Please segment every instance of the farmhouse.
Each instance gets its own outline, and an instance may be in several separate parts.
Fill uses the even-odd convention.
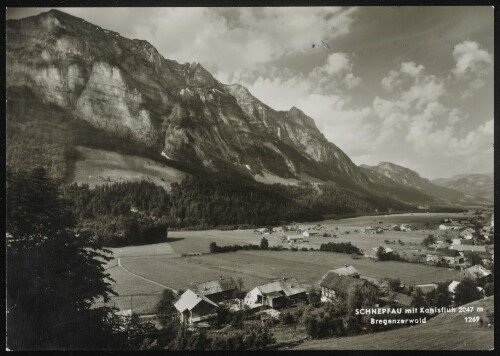
[[[237,298],[238,294],[238,287],[236,283],[232,277],[224,278],[221,277],[217,280],[215,280],[198,284],[195,287],[195,291],[199,294],[208,298],[215,303],[219,303],[223,301],[232,299]]]
[[[283,278],[271,282],[267,284],[256,287],[249,292],[247,294],[244,299],[244,303],[251,309],[263,307],[280,308],[293,304],[306,298],[306,288],[295,278]]]
[[[438,285],[434,283],[428,283],[430,284],[425,284],[415,285],[415,289],[419,289],[425,294],[433,290],[437,289]]]
[[[441,263],[445,262],[449,264],[458,264],[463,263],[463,256],[461,256],[457,250],[453,250],[446,248],[438,248],[434,250],[430,250],[427,252],[426,261],[436,263],[441,262]]]
[[[493,280],[492,272],[480,265],[476,265],[460,271],[459,276],[460,281],[461,281],[466,278],[474,279],[477,283],[482,284],[489,282]]]
[[[474,230],[470,228],[466,228],[466,229],[460,232],[459,235],[462,238],[469,240],[471,240],[473,237]]]
[[[477,255],[481,260],[483,264],[486,264],[491,263],[492,257],[492,256],[489,252],[477,251],[469,251],[465,250],[467,251],[463,251],[464,256],[467,261],[470,261],[473,253],[474,254]]]
[[[354,291],[358,288],[365,291],[371,292],[374,294],[378,294],[377,288],[366,280],[347,276],[339,275],[333,271],[328,271],[322,278],[319,284],[321,289],[321,301],[335,301],[339,298],[346,298]]]
[[[375,227],[367,226],[366,227],[361,229],[365,234],[375,234],[377,233],[377,229]]]
[[[347,264],[343,266],[345,267],[338,268],[334,270],[332,270],[330,271],[339,275],[346,276],[354,277],[355,278],[359,278],[360,276],[359,272],[351,265],[347,265]]]
[[[394,252],[394,250],[389,247],[384,246],[380,246],[378,247],[374,247],[369,250],[366,252],[365,253],[365,257],[374,258],[378,258],[377,254],[380,247],[382,247],[384,255],[385,254],[393,254]]]
[[[318,236],[321,234],[317,231],[304,231],[302,234],[302,236],[306,237],[313,236]]]
[[[304,237],[301,235],[289,235],[286,237],[288,242],[294,242],[292,243],[302,242],[304,241]]]
[[[273,232],[268,228],[259,228],[255,230],[256,233],[265,234],[269,234]]]
[[[203,321],[208,320],[216,316],[217,304],[202,295],[197,294],[188,288],[180,297],[174,305],[179,313],[181,322],[191,325]]]
[[[401,224],[400,226],[400,230],[403,231],[412,231],[412,226],[408,224]]]
[[[451,298],[454,302],[456,290],[457,286],[461,283],[458,281],[456,281],[452,280],[448,287],[448,290],[451,296]],[[479,287],[475,287],[481,292],[485,291],[484,290],[483,288],[478,286]]]

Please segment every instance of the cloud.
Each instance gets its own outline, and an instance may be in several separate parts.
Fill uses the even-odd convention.
[[[400,88],[407,79],[416,78],[420,76],[424,69],[424,65],[418,65],[414,62],[403,62],[398,70],[391,70],[387,76],[382,79],[381,84],[385,90],[390,91]]]
[[[458,80],[467,82],[468,85],[461,98],[466,98],[472,96],[473,93],[485,85],[485,79],[491,74],[493,61],[492,55],[491,55],[485,50],[480,48],[479,43],[472,41],[465,41],[454,46],[453,55],[455,62],[455,66],[452,71],[452,73]]]
[[[183,62],[199,62],[210,71],[227,80],[233,79],[234,73],[251,71],[257,69],[265,70],[269,62],[276,61],[285,56],[311,52],[311,43],[320,40],[328,41],[347,34],[350,30],[356,8],[322,7],[287,7],[280,8],[163,8],[149,14],[148,23],[158,24],[153,30],[148,26],[135,28],[135,36],[149,38],[165,57]]]
[[[321,88],[324,91],[338,92],[344,88],[350,89],[359,85],[362,79],[352,74],[353,65],[349,56],[344,53],[331,53],[327,58],[325,64],[322,66],[314,68],[310,74],[308,80],[317,83]]]
[[[391,70],[382,80],[381,85],[393,93],[392,97],[387,99],[376,97],[373,102],[373,112],[380,120],[381,133],[376,141],[381,145],[390,141],[396,141],[398,147],[404,144],[411,145],[412,150],[417,154],[423,157],[433,157],[437,155],[450,158],[459,158],[467,160],[470,167],[474,166],[472,160],[489,151],[493,138],[493,120],[481,124],[474,128],[460,131],[456,128],[456,124],[464,121],[469,116],[457,108],[449,107],[443,104],[442,99],[448,95],[450,90],[445,79],[434,75],[425,73],[425,68],[412,62],[405,62],[396,70]],[[399,88],[399,93],[393,90]]]

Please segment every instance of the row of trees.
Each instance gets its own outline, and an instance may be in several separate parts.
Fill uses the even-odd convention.
[[[346,242],[338,243],[328,242],[328,243],[320,245],[320,251],[336,252],[338,253],[355,254],[360,255],[362,254],[361,250],[357,247],[351,244],[351,242]]]

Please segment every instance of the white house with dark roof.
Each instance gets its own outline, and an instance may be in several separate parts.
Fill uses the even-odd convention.
[[[263,307],[280,308],[294,303],[306,297],[306,288],[295,278],[282,278],[263,285],[258,286],[248,292],[244,299],[244,303],[251,309]]]
[[[194,289],[197,293],[204,296],[208,298],[215,303],[219,303],[228,300],[233,299],[238,297],[238,286],[232,277],[227,277],[223,278],[222,276],[216,280],[200,283],[195,286]]]
[[[175,303],[174,306],[179,313],[181,322],[186,323],[191,325],[195,323],[207,320],[216,317],[217,304],[202,295],[199,295],[188,288]]]

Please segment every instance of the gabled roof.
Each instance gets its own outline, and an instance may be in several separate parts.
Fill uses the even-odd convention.
[[[434,250],[429,250],[428,253],[429,255],[433,255],[447,257],[454,257],[459,255],[459,251],[453,249],[443,248],[438,248]]]
[[[357,287],[361,288],[365,285],[370,285],[366,280],[360,279],[355,278],[347,276],[342,276],[337,274],[330,270],[327,274],[325,274],[320,282],[320,286],[330,289],[340,294],[345,295],[349,294],[350,291]]]
[[[433,290],[437,289],[438,285],[434,283],[431,283],[429,284],[415,285],[415,288],[417,288],[421,289],[423,293],[427,293]]]
[[[209,295],[222,292],[227,291],[238,289],[238,287],[236,283],[232,277],[227,277],[229,278],[224,278],[207,282],[204,282],[196,285],[195,288],[196,292],[202,295]]]
[[[372,250],[376,252],[378,251],[379,247],[382,247],[384,249],[384,253],[390,253],[395,251],[389,247],[384,246],[380,246],[378,247],[373,247]]]
[[[488,252],[482,251],[474,251],[466,250],[464,251],[463,252],[464,256],[468,257],[472,255],[473,253],[478,255],[481,259],[491,259],[492,255]]]
[[[286,296],[290,296],[306,292],[306,288],[295,278],[286,278],[284,279],[276,280],[266,284],[255,287],[261,292],[262,295],[268,295],[275,292],[283,292]]]
[[[361,275],[359,273],[352,265],[348,266],[347,265],[345,266],[331,271],[339,275],[348,276],[357,276]]]
[[[216,307],[218,305],[202,295],[197,294],[189,289],[184,292],[176,302],[173,306],[180,312],[187,310],[191,310],[202,301],[206,302]]]
[[[490,275],[491,275],[491,271],[487,270],[487,269],[480,265],[476,265],[466,269],[466,271],[467,271],[475,277],[478,278],[486,277]]]
[[[450,249],[454,249],[458,251],[463,251],[467,250],[476,251],[486,251],[485,246],[483,245],[454,245],[450,247]]]

